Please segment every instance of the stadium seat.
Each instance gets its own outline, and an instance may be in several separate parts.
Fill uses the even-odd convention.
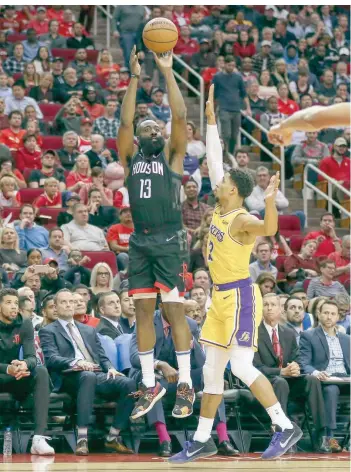
[[[289,244],[291,249],[294,252],[292,253],[298,254],[300,251],[304,239],[304,235],[299,234],[301,235],[295,234],[297,235],[292,235],[290,238]]]
[[[49,103],[40,103],[39,106],[44,116],[45,121],[53,121],[55,117],[58,112],[62,107],[62,105],[61,104]]]
[[[110,251],[98,251],[94,252],[90,251],[82,251],[83,254],[88,256],[91,259],[89,263],[85,264],[85,267],[89,269],[93,269],[96,264],[100,262],[104,262],[108,264],[108,265],[111,269],[114,276],[116,275],[118,271],[117,267],[116,256],[114,252]]]
[[[59,213],[63,211],[63,209],[61,208],[52,208],[43,207],[39,208],[37,216],[48,216],[52,219],[44,220],[44,226],[48,229],[57,226],[57,220]]]
[[[279,232],[285,237],[291,237],[292,235],[301,234],[301,228],[300,219],[295,215],[279,215],[278,218]]]
[[[77,51],[77,49],[62,48],[54,48],[53,47],[52,52],[53,57],[61,57],[66,62],[68,62],[74,60],[75,55]],[[90,49],[86,50],[87,54],[87,61],[92,64],[96,64],[99,51],[95,50],[88,50]]]
[[[62,148],[62,137],[60,136],[43,136],[43,142],[42,149],[45,150],[51,149],[53,150],[57,150]]]
[[[109,149],[117,151],[116,143],[116,139],[112,138],[110,138],[106,140],[106,147]]]
[[[26,39],[26,35],[22,33],[12,33],[8,35],[6,39],[7,39],[8,42],[13,43],[19,41],[27,40]]]
[[[12,216],[10,221],[12,222],[19,219],[20,209],[21,208],[15,207],[16,208],[10,207],[4,207],[2,210],[2,218],[5,219],[11,212],[12,214]]]
[[[284,263],[286,259],[287,256],[281,255],[283,256],[277,256],[276,260],[275,261],[275,265],[278,271],[277,280],[280,281],[286,279],[286,275],[284,269]]]
[[[24,203],[28,203],[32,204],[34,200],[35,199],[41,195],[44,191],[44,189],[42,188],[35,189],[31,188],[26,188],[24,189],[20,189],[19,192],[22,204]]]

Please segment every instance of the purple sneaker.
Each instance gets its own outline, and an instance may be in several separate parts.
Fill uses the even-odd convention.
[[[286,453],[286,452],[300,440],[303,434],[300,428],[293,422],[293,429],[285,429],[284,431],[277,425],[272,425],[274,433],[271,441],[268,447],[264,452],[261,457],[263,459],[274,459],[279,457]]]
[[[185,442],[184,448],[182,451],[168,459],[168,462],[176,464],[179,464],[191,462],[201,458],[209,457],[217,454],[217,448],[212,438],[211,438],[205,443],[197,441],[193,441],[193,440]]]

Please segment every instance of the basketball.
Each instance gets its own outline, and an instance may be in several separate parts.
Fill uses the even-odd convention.
[[[173,49],[176,44],[178,40],[178,31],[176,27],[173,22],[165,18],[156,18],[149,21],[145,26],[143,32],[143,41],[146,47],[152,51],[158,54],[164,53],[169,51]]]

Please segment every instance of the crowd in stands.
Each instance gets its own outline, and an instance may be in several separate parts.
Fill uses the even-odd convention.
[[[0,253],[0,390],[16,394],[33,392],[35,425],[32,453],[54,453],[44,438],[47,425],[50,375],[54,391],[64,391],[77,398],[77,454],[88,454],[87,430],[96,394],[108,399],[118,399],[114,419],[105,441],[106,450],[127,454],[134,453],[123,443],[119,432],[127,428],[140,373],[135,331],[135,311],[132,297],[128,295],[128,248],[133,226],[127,190],[115,140],[120,124],[121,104],[129,82],[129,54],[136,43],[143,71],[137,94],[135,128],[143,119],[156,119],[166,139],[171,133],[171,114],[162,75],[158,74],[152,55],[142,44],[142,29],[149,18],[165,17],[172,20],[179,30],[179,40],[174,51],[203,77],[207,88],[213,81],[226,170],[236,166],[251,173],[257,184],[245,203],[249,212],[264,218],[264,192],[270,179],[270,158],[261,153],[261,165],[252,170],[250,142],[237,143],[240,125],[250,133],[258,132],[250,116],[267,129],[299,110],[318,104],[325,105],[350,101],[350,39],[349,8],[336,6],[150,6],[116,6],[111,22],[114,41],[119,42],[124,58],[117,65],[109,49],[96,50],[96,39],[91,34],[94,7],[81,6],[78,22],[69,7],[0,6],[0,196],[1,218]],[[316,450],[333,453],[342,451],[336,420],[340,395],[349,394],[349,384],[327,383],[328,377],[350,377],[350,237],[338,234],[339,210],[322,213],[319,231],[308,232],[303,211],[290,211],[288,197],[278,190],[276,199],[280,229],[274,237],[257,238],[249,271],[264,296],[263,321],[260,326],[255,366],[268,376],[285,412],[289,403],[302,396],[313,418]],[[205,144],[193,122],[188,122],[181,209],[189,243],[189,265],[183,270],[187,288],[185,310],[193,338],[191,350],[193,386],[201,392],[205,353],[197,339],[210,305],[212,285],[207,262],[207,239],[215,201],[211,190]],[[319,132],[296,132],[286,152],[286,181],[293,179],[297,168],[310,162],[350,190],[350,129],[330,129]],[[167,401],[176,391],[177,365],[170,327],[163,318],[161,302],[155,314],[157,373],[168,390]],[[164,457],[171,455],[171,441],[162,402],[147,415],[147,425],[155,427],[160,442],[159,454]],[[221,455],[237,455],[227,433],[225,401],[221,402],[215,422]],[[113,348],[130,346],[121,377],[111,346],[111,337]],[[67,373],[77,363],[86,373],[80,385]],[[175,62],[174,68],[196,87],[199,83]],[[283,229],[285,219],[294,220],[294,230]],[[346,198],[341,189],[334,196],[341,204]],[[310,178],[315,184],[322,179],[312,171]],[[262,133],[262,142],[273,150]]]

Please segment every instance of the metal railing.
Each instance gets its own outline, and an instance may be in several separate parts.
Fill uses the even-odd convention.
[[[333,186],[342,192],[350,198],[351,198],[351,192],[334,179],[326,174],[313,164],[306,164],[304,170],[304,187],[312,190],[318,194],[318,195],[327,200],[328,204],[328,212],[332,213],[332,206],[336,207],[340,212],[345,214],[347,217],[351,218],[351,213],[345,208],[340,205],[333,197]],[[308,170],[310,169],[322,177],[327,181],[328,188],[327,193],[324,192],[315,185],[308,180]],[[307,192],[303,191],[303,199],[304,211],[306,218],[306,225],[308,225],[308,203]]]
[[[280,165],[280,170],[281,190],[284,195],[285,193],[285,154],[284,147],[280,145],[280,158],[275,155],[266,147],[245,130],[241,126],[239,132],[239,144],[241,141],[241,135],[243,135],[250,140],[253,144],[257,146],[270,157],[272,158],[272,160]],[[252,117],[246,115],[244,111],[241,110],[241,114],[248,120],[257,128],[263,132],[267,134],[268,130],[264,127]],[[264,165],[264,162],[261,164]]]
[[[199,83],[199,90],[195,87],[187,80],[184,77],[174,70],[173,71],[176,78],[181,82],[199,98],[200,104],[199,117],[200,127],[200,132],[201,136],[204,136],[204,118],[205,96],[205,84],[204,80],[200,74],[199,74],[190,66],[177,55],[173,55],[175,61],[177,62],[184,68],[192,75],[198,79]],[[106,16],[106,47],[110,49],[111,41],[111,20],[113,17],[113,10],[111,10],[111,6],[107,4],[106,8],[98,5],[95,9],[94,16],[93,30],[95,37],[97,33],[98,10]],[[112,6],[112,9],[116,8]]]

